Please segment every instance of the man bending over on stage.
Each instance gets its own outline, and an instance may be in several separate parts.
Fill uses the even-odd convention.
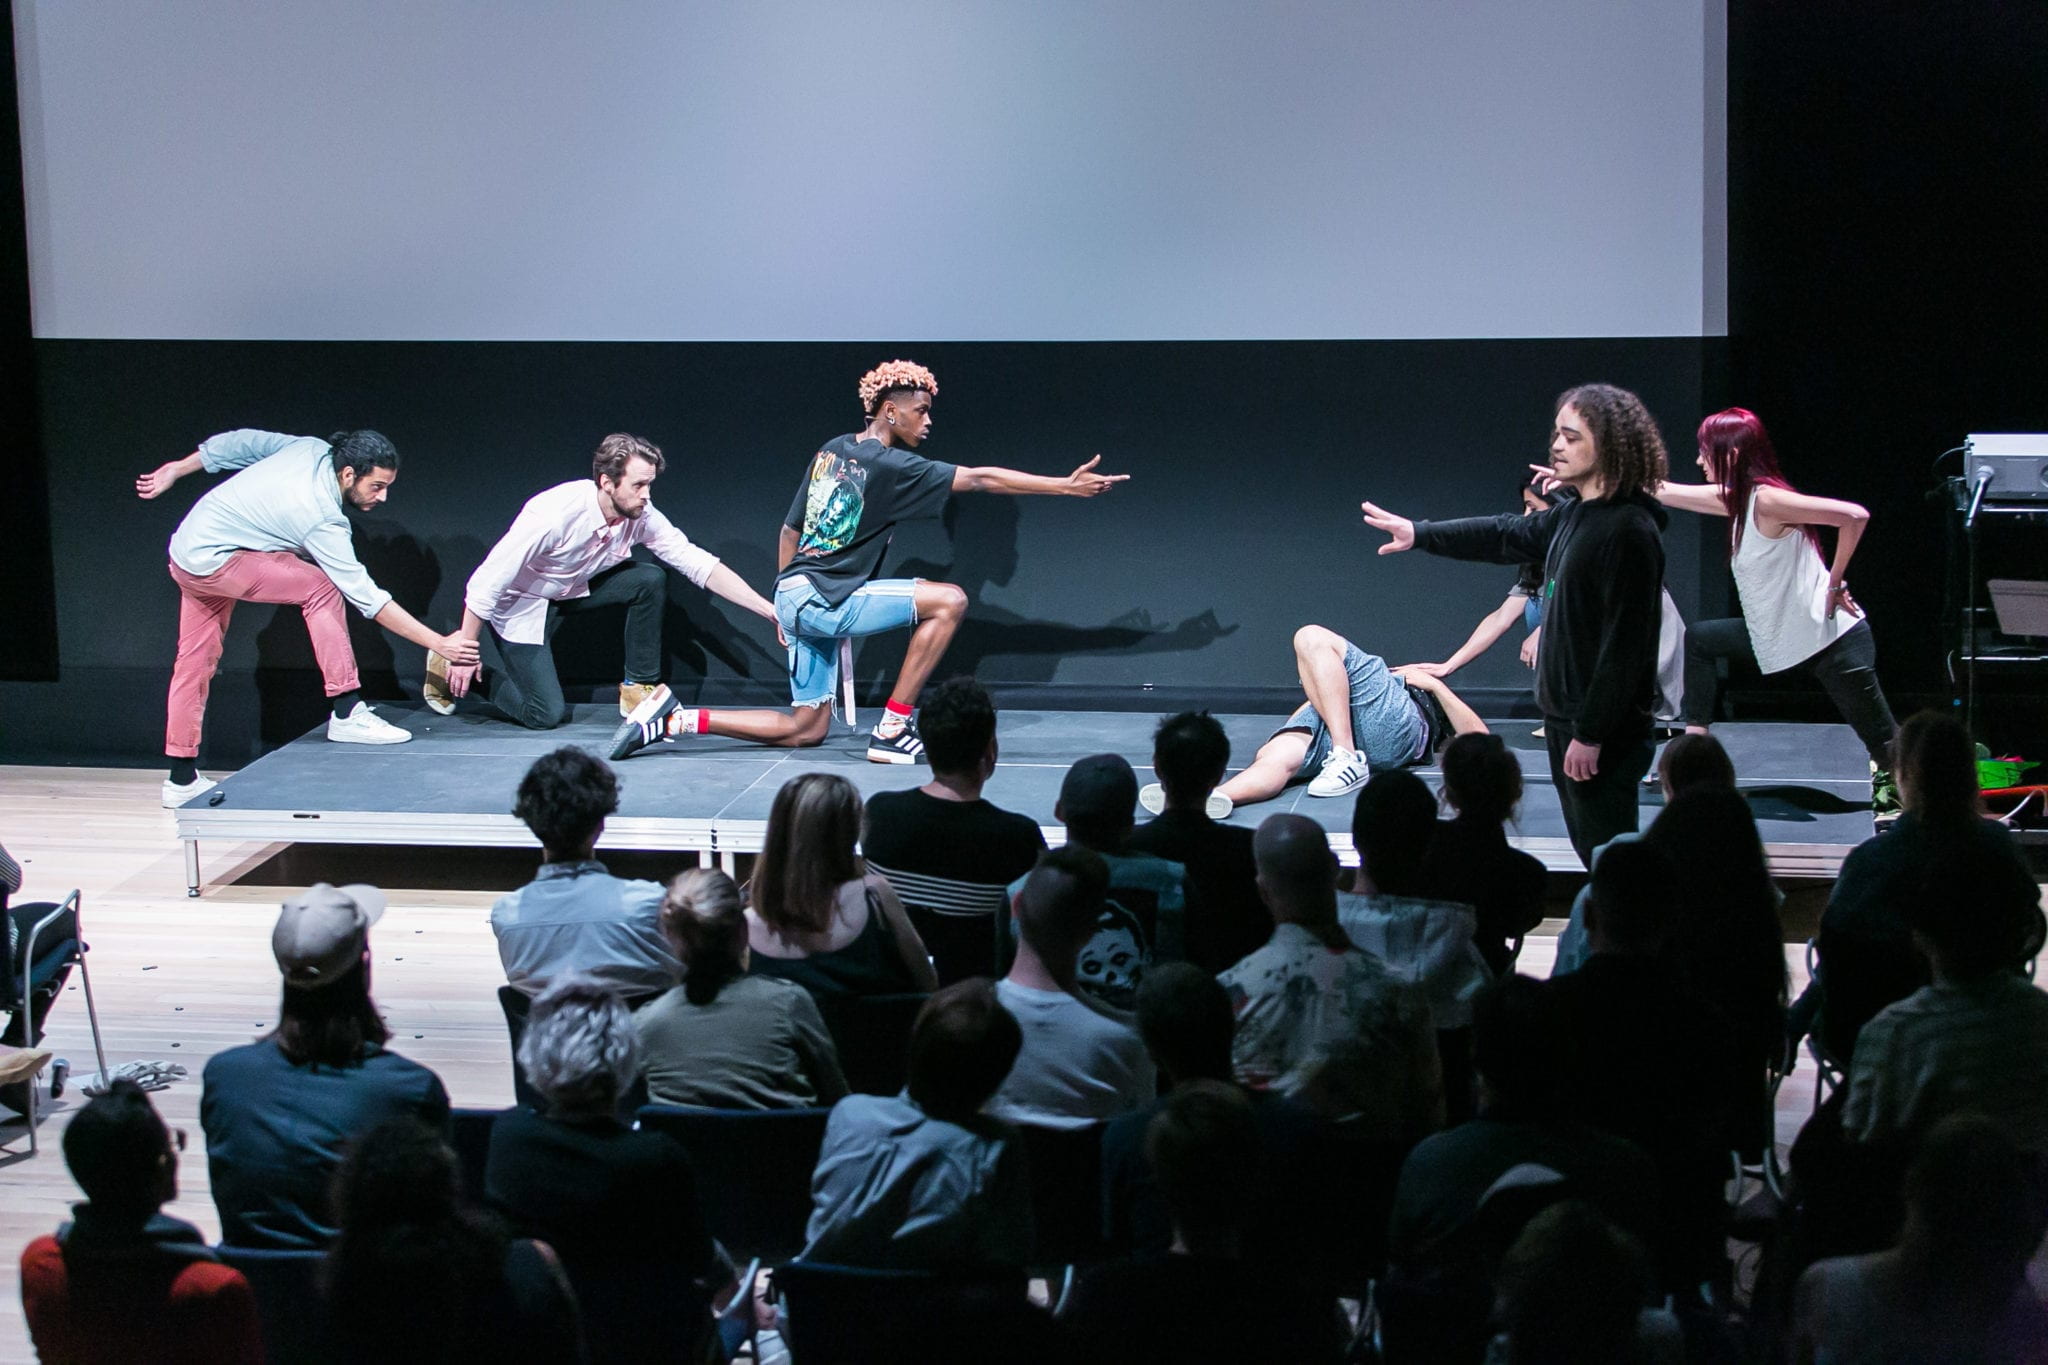
[[[693,584],[773,622],[774,608],[719,559],[694,544],[651,504],[651,485],[666,466],[662,450],[637,436],[617,432],[602,439],[593,458],[591,479],[562,483],[534,495],[468,581],[460,637],[478,643],[483,667],[454,665],[429,657],[425,695],[429,706],[447,715],[474,684],[497,709],[528,729],[553,729],[569,717],[550,644],[562,616],[613,606],[624,607],[624,679],[619,690],[620,714],[629,715],[651,695],[668,693],[657,681],[662,662],[661,631],[667,579],[661,566],[631,560],[632,547],[643,544]]]
[[[397,476],[399,454],[384,436],[370,429],[338,433],[327,441],[245,429],[212,436],[192,454],[136,479],[137,493],[145,499],[157,498],[187,473],[239,471],[194,504],[171,539],[169,572],[181,591],[179,646],[169,691],[166,751],[171,766],[161,794],[164,807],[178,807],[216,784],[197,775],[196,764],[205,706],[234,605],[241,601],[296,605],[302,611],[332,711],[326,737],[339,743],[384,744],[406,742],[412,734],[379,718],[362,699],[342,604],[345,600],[390,631],[430,651],[473,663],[475,644],[431,631],[379,588],[356,558],[344,502],[364,512],[383,504]]]
[[[903,668],[866,751],[870,761],[905,764],[921,761],[923,748],[912,716],[916,699],[966,611],[967,595],[955,585],[908,579],[875,579],[898,521],[938,516],[951,493],[965,491],[1094,497],[1129,477],[1093,473],[1099,454],[1064,477],[1038,476],[1000,467],[962,467],[913,454],[929,435],[937,382],[928,368],[895,359],[862,376],[858,392],[867,423],[861,432],[834,438],[813,456],[780,533],[775,613],[788,646],[793,710],[716,711],[681,708],[665,689],[642,704],[619,730],[610,756],[617,761],[659,740],[706,732],[789,746],[817,745],[827,733],[842,640],[908,627],[912,633]]]
[[[1364,502],[1364,521],[1391,536],[1381,555],[1416,548],[1448,557],[1506,564],[1542,563],[1546,603],[1536,694],[1544,719],[1551,771],[1574,848],[1589,867],[1592,852],[1617,834],[1638,829],[1637,784],[1650,765],[1664,561],[1660,529],[1668,519],[1653,495],[1667,472],[1666,451],[1654,421],[1633,392],[1595,383],[1571,389],[1559,398],[1550,453],[1557,480],[1580,494],[1544,512],[1417,523]]]
[[[1300,627],[1293,640],[1296,662],[1307,700],[1258,751],[1251,765],[1215,789],[1234,806],[1268,800],[1309,773],[1309,795],[1336,798],[1361,788],[1374,770],[1425,762],[1456,734],[1487,731],[1483,720],[1441,679],[1416,670],[1392,671],[1383,660],[1320,625]]]

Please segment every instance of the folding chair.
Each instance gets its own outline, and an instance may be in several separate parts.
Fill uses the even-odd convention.
[[[340,1359],[330,1342],[319,1279],[326,1251],[241,1248],[222,1243],[214,1248],[221,1261],[247,1278],[255,1301],[266,1360],[274,1365],[327,1365]]]
[[[648,1104],[638,1111],[638,1127],[671,1135],[684,1147],[690,1159],[710,1232],[736,1257],[756,1258],[773,1263],[793,1259],[803,1248],[811,1207],[811,1181],[819,1156],[830,1109],[733,1110]]]
[[[464,1194],[473,1202],[481,1204],[485,1199],[485,1175],[492,1132],[496,1122],[506,1110],[457,1107],[450,1111],[450,1145],[458,1158]]]
[[[850,1091],[857,1094],[899,1095],[907,1083],[908,1047],[912,1025],[929,996],[921,993],[862,996],[844,993],[820,998],[819,1002]]]
[[[80,973],[101,1081],[106,1082],[108,1068],[86,961],[89,945],[83,940],[82,893],[76,889],[28,928],[21,949],[23,969],[19,980],[9,984],[18,992],[12,1006],[22,1024],[23,1046],[34,1047],[43,1033],[35,1021],[34,1003],[37,989],[51,989],[65,969],[75,964]],[[41,1088],[39,1077],[30,1077],[24,1084],[26,1099],[23,1109],[28,1125],[30,1155],[39,1152],[38,1115]],[[63,939],[55,937],[57,924],[67,912],[72,913],[74,929]]]

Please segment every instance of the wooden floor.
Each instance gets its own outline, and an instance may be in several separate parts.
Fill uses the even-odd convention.
[[[81,887],[95,992],[110,1065],[141,1059],[181,1063],[190,1076],[154,1097],[167,1122],[190,1134],[180,1173],[181,1196],[168,1210],[217,1236],[198,1119],[199,1071],[213,1053],[248,1041],[272,1025],[279,987],[268,939],[282,895],[315,879],[374,881],[390,894],[390,910],[372,935],[373,991],[393,1030],[393,1047],[440,1073],[457,1106],[500,1106],[511,1103],[510,1054],[494,992],[503,979],[486,915],[494,895],[531,875],[532,854],[313,847],[222,843],[209,846],[209,894],[189,901],[171,815],[159,806],[157,771],[0,766],[0,840],[25,868],[24,899],[55,899]],[[0,1365],[33,1359],[19,1307],[18,1248],[58,1225],[77,1196],[57,1148],[65,1122],[82,1099],[75,1087],[45,1118],[41,1156],[29,1161],[24,1124],[0,1126]],[[83,998],[74,973],[72,988],[52,1012],[47,1041],[81,1076],[95,1069]],[[1811,1105],[1812,1071],[1804,1064],[1779,1095],[1779,1140],[1788,1143]],[[1526,946],[1521,970],[1546,976],[1560,922],[1551,921]],[[1803,954],[1790,951],[1795,991],[1804,985]],[[632,860],[634,876],[658,875],[644,855]]]

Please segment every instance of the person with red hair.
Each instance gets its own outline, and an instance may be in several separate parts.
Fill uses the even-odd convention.
[[[1708,481],[1703,485],[1658,484],[1655,495],[1666,507],[1729,518],[1729,559],[1744,613],[1741,617],[1693,622],[1687,633],[1683,714],[1688,733],[1707,733],[1718,692],[1717,662],[1729,658],[1748,658],[1766,675],[1802,667],[1818,681],[1868,751],[1880,804],[1888,797],[1896,722],[1876,675],[1874,637],[1844,578],[1870,516],[1857,503],[1800,493],[1784,478],[1763,421],[1746,408],[1729,408],[1709,416],[1699,425],[1697,464]],[[1832,558],[1825,553],[1820,527],[1836,530]]]

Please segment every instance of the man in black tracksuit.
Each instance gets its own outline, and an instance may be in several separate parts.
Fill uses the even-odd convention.
[[[1634,394],[1606,385],[1584,385],[1561,397],[1550,451],[1555,477],[1581,494],[1543,513],[1415,523],[1365,503],[1365,521],[1393,537],[1381,554],[1414,548],[1458,559],[1543,564],[1545,615],[1536,692],[1545,720],[1551,771],[1574,849],[1589,867],[1593,851],[1619,833],[1638,829],[1637,786],[1653,758],[1652,729],[1664,560],[1660,534],[1667,517],[1650,492],[1665,474],[1665,453],[1654,422]]]

